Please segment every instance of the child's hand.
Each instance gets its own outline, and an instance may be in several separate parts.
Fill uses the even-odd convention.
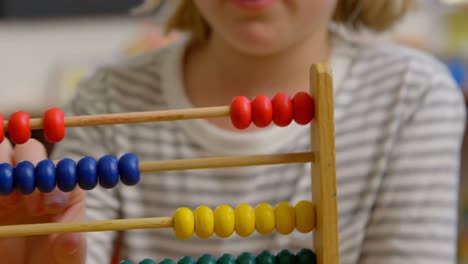
[[[8,225],[53,222],[60,222],[81,221],[84,219],[85,203],[85,192],[79,189],[69,193],[63,193],[57,189],[49,194],[40,193],[37,189],[33,194],[25,196],[15,192],[8,196],[0,196],[0,225]],[[39,236],[12,238],[0,238],[0,258],[2,263],[21,264],[60,264],[64,263],[71,264],[79,264],[84,263],[86,253],[85,234],[64,234],[60,235]],[[44,146],[36,140],[29,140],[26,144],[17,146],[13,149],[10,143],[6,139],[0,146],[0,163],[14,163],[23,160],[29,160],[35,164],[40,161],[47,158],[46,152]]]

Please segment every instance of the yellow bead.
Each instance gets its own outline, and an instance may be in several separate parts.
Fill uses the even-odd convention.
[[[226,238],[230,236],[231,236],[234,231],[235,225],[235,216],[234,211],[230,206],[226,205],[220,205],[215,209],[214,214],[214,219],[215,225],[214,230],[217,235],[222,238]]]
[[[188,208],[183,207],[178,209],[177,209],[173,216],[173,225],[175,233],[175,236],[179,239],[184,240],[188,239],[193,235],[194,229],[194,216],[192,211]]]
[[[314,204],[308,201],[301,201],[296,204],[296,228],[298,231],[302,233],[306,233],[311,232],[314,228],[316,224],[315,212],[315,208]]]
[[[270,205],[266,203],[260,203],[255,209],[255,224],[257,232],[264,235],[269,234],[274,231],[275,225],[275,217],[274,208]]]
[[[209,238],[214,232],[214,214],[211,208],[210,208],[206,206],[200,206],[194,211],[195,223],[195,232],[199,238]]]
[[[292,206],[287,202],[280,202],[275,208],[276,230],[278,233],[286,235],[291,233],[294,230],[296,222],[295,217],[295,208]]]
[[[251,235],[255,230],[255,211],[250,205],[246,204],[240,204],[235,210],[235,230],[238,235],[242,237],[247,237]]]

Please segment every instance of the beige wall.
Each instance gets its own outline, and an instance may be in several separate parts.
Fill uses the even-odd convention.
[[[126,18],[97,18],[93,19],[77,19],[19,22],[0,22],[0,113],[7,115],[11,112],[21,109],[31,112],[40,112],[49,105],[58,103],[60,93],[53,79],[59,74],[62,67],[86,65],[97,65],[119,57],[122,51],[132,38],[136,36],[141,28],[141,20]]]

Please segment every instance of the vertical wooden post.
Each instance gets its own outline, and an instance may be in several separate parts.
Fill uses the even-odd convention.
[[[314,97],[315,109],[315,117],[311,124],[311,147],[315,154],[315,161],[312,165],[311,173],[312,189],[312,197],[317,209],[316,218],[317,225],[313,235],[314,237],[314,249],[317,255],[319,264],[339,264],[339,256],[338,225],[337,199],[336,178],[335,145],[333,83],[329,65],[325,64],[318,64],[312,66],[310,70],[310,93]]]

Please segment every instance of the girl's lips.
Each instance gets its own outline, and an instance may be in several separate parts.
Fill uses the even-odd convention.
[[[242,10],[249,11],[260,11],[264,10],[268,8],[274,4],[275,0],[231,0],[232,3],[238,8]]]

